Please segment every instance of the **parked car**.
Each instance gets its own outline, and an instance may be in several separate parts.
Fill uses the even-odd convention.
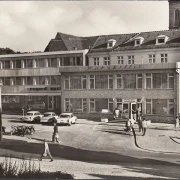
[[[57,124],[66,124],[70,126],[71,124],[75,124],[77,120],[77,119],[76,115],[75,117],[73,113],[64,113],[60,114],[60,115],[57,119]]]
[[[25,117],[20,119],[24,120],[22,121],[31,122],[40,122],[43,115],[40,115],[42,114],[38,111],[28,111]]]
[[[58,118],[58,114],[57,116],[54,112],[45,112],[40,122],[43,123],[53,123],[53,120],[56,120]]]
[[[35,109],[45,109],[45,103],[44,102],[37,101],[37,102],[32,103],[34,104],[28,104],[27,106],[28,110]]]

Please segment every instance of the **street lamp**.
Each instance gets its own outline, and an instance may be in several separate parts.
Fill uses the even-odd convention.
[[[2,141],[2,105],[1,92],[2,86],[3,84],[1,80],[0,85],[0,141]]]

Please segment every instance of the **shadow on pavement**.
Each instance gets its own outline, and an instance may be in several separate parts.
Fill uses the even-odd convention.
[[[136,165],[137,164],[144,164],[165,165],[171,165],[177,166],[177,164],[172,163],[159,160],[156,160],[145,158],[142,159],[129,156],[121,155],[116,153],[104,152],[85,150],[67,146],[64,146],[59,144],[49,143],[49,145],[50,151],[53,157],[79,161],[88,162],[97,162],[105,164],[129,163]],[[10,153],[7,151],[10,151],[13,156],[16,155],[22,156],[23,153],[28,153],[26,154],[32,155],[32,159],[38,155],[39,157],[43,152],[44,154],[44,145],[43,143],[39,143],[29,142],[18,140],[12,140],[4,139],[0,144],[0,155],[3,156],[5,152]]]
[[[100,130],[100,131],[109,133],[116,134],[127,135],[131,136],[123,130],[120,130],[112,131],[113,129],[109,130]]]
[[[158,178],[152,177],[153,178],[147,177],[138,177],[124,176],[117,176],[113,175],[115,176],[111,175],[112,176],[108,175],[102,175],[92,174],[88,174],[91,176],[95,177],[99,179],[99,178],[104,179],[113,179],[128,180],[146,180],[144,179],[149,180],[162,180],[162,178]],[[173,180],[175,179],[171,177],[169,178],[167,179],[169,180]]]
[[[115,174],[122,171],[122,170],[126,170],[127,172],[130,176],[124,176],[108,175],[92,174],[88,174],[97,178],[108,179],[113,179],[138,180],[142,180],[146,179],[151,180],[161,180],[165,178],[171,180],[177,178],[175,179],[179,179],[179,166],[174,167],[154,165],[154,166],[145,165],[145,166],[137,164],[135,166],[129,165],[121,165],[121,167],[117,168],[113,168],[115,169],[110,172],[113,174]],[[141,176],[142,173],[145,176],[143,177],[138,177],[138,173]],[[158,177],[147,177],[153,175]],[[133,173],[134,175],[136,172],[136,177],[133,177]],[[132,173],[132,177],[131,175]]]
[[[18,123],[26,123],[26,122],[19,120],[9,120],[9,122]]]

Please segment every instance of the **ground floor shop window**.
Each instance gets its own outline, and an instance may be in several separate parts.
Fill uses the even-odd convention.
[[[111,112],[113,112],[113,99],[90,99],[90,112],[101,112],[103,108],[104,109],[107,109]]]
[[[169,115],[174,115],[174,99],[146,99],[146,114],[154,114]]]
[[[65,111],[68,112],[86,112],[87,110],[87,99],[75,98],[67,99],[69,98],[65,99]]]

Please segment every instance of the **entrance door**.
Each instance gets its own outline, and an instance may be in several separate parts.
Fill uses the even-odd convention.
[[[49,110],[53,110],[54,108],[54,96],[48,96],[48,108]]]
[[[136,121],[136,103],[130,103],[131,105],[130,117],[131,119],[135,119]]]
[[[123,116],[122,114],[123,118],[129,118],[129,103],[123,103]]]

